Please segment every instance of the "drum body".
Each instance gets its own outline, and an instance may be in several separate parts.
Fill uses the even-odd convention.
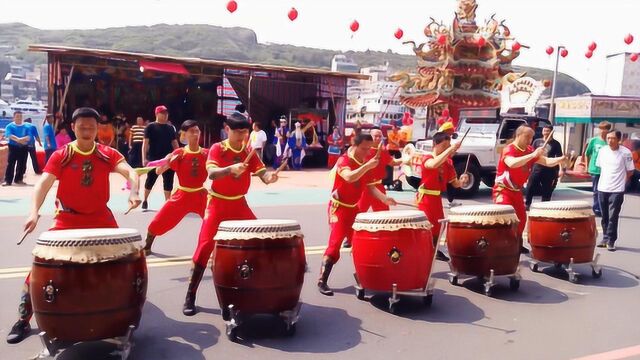
[[[517,236],[517,226],[518,220],[512,207],[504,205],[484,205],[480,206],[462,206],[451,209],[447,231],[447,245],[451,261],[451,269],[460,274],[488,277],[493,269],[495,275],[507,275],[516,273],[519,264],[520,246]]]
[[[423,212],[419,211],[381,211],[383,212],[362,213],[358,215],[354,224],[353,247],[353,257],[357,279],[363,288],[378,291],[391,291],[393,284],[397,284],[397,291],[403,291],[425,289],[432,267],[435,251],[429,224]]]
[[[572,258],[574,263],[580,263],[591,262],[593,259],[597,235],[595,217],[589,203],[577,201],[552,201],[550,202],[536,203],[532,204],[528,222],[528,238],[532,248],[532,258],[540,261],[564,264],[569,264]]]
[[[213,256],[213,279],[219,304],[224,309],[233,304],[235,310],[245,314],[276,313],[294,309],[298,303],[303,283],[306,260],[303,237],[299,223],[291,220],[263,220],[231,221],[222,222],[216,235],[216,245]]]
[[[90,341],[116,337],[125,335],[130,325],[138,326],[146,298],[147,282],[146,260],[141,250],[140,235],[134,229],[88,229],[84,230],[68,230],[47,232],[42,234],[34,251],[34,260],[31,274],[30,287],[33,309],[39,328],[47,333],[50,338],[68,342]]]

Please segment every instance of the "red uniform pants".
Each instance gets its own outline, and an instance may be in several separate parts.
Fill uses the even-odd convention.
[[[359,212],[367,212],[371,206],[374,212],[381,211],[387,211],[390,209],[388,205],[382,202],[378,199],[370,192],[368,188],[365,188],[358,204]],[[379,183],[374,186],[384,194],[386,194],[386,191],[382,183]]]
[[[233,220],[252,220],[257,218],[247,204],[245,197],[235,200],[226,200],[215,197],[211,197],[206,209],[203,223],[200,232],[197,247],[193,256],[193,262],[205,268],[210,258],[215,246],[214,238],[217,232],[219,226],[222,221]]]
[[[330,230],[330,234],[328,246],[323,256],[329,256],[335,262],[339,261],[342,243],[345,238],[351,243],[353,233],[353,229],[352,227],[359,210],[357,206],[351,207],[344,206],[331,201],[328,206],[328,210]]]
[[[522,241],[522,237],[525,227],[527,218],[525,205],[523,196],[520,191],[511,190],[504,187],[495,185],[493,188],[492,194],[493,202],[497,204],[511,205],[514,209],[519,222],[517,230],[519,240]]]
[[[48,231],[77,229],[100,228],[117,228],[118,225],[110,209],[105,207],[102,211],[90,214],[82,214],[66,211],[59,212],[54,218],[54,224]],[[33,315],[30,296],[30,271],[25,280],[19,306],[19,318],[28,322]]]
[[[163,206],[153,219],[148,228],[148,232],[153,235],[159,236],[164,234],[172,229],[189,213],[197,213],[202,219],[207,205],[207,191],[203,189],[194,192],[190,192],[178,189],[173,193],[171,197]]]
[[[438,221],[444,219],[444,212],[442,204],[442,198],[438,195],[432,195],[424,194],[418,204],[418,208],[425,213],[429,221],[433,226],[431,230],[434,241],[436,243],[440,235],[441,227],[441,223]]]

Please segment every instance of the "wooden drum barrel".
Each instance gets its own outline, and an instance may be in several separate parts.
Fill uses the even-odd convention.
[[[495,275],[507,275],[516,273],[519,264],[520,246],[517,236],[517,227],[518,219],[512,207],[507,205],[480,205],[455,207],[450,210],[447,228],[447,245],[451,260],[451,269],[460,274],[488,277],[492,269]]]
[[[237,312],[247,314],[274,314],[294,309],[298,303],[303,283],[306,262],[303,236],[300,225],[295,220],[277,220],[262,219],[256,220],[222,222],[215,237],[216,245],[213,256],[213,279],[219,303],[224,312],[232,304]]]
[[[535,203],[531,205],[528,221],[528,239],[532,248],[532,258],[540,261],[564,264],[569,264],[572,257],[575,263],[591,262],[593,258],[597,234],[595,216],[589,203],[580,201],[552,201],[550,202]]]
[[[84,229],[74,230],[49,231],[41,235],[33,252],[34,258],[30,283],[30,287],[33,309],[39,328],[47,333],[48,337],[70,342],[90,341],[125,336],[130,325],[138,326],[146,298],[147,284],[147,272],[146,261],[142,251],[141,237],[137,231],[132,229]]]
[[[378,291],[391,291],[393,284],[397,284],[397,291],[403,291],[425,289],[431,270],[435,251],[430,230],[431,226],[423,212],[411,210],[405,211],[388,211],[365,213],[358,214],[353,227],[354,231],[353,240],[353,258],[357,278],[362,288]]]

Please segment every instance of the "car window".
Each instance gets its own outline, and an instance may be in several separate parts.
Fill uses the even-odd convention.
[[[515,132],[518,127],[524,124],[525,124],[525,122],[521,120],[511,119],[505,119],[501,131],[500,129],[499,139],[510,139],[514,137],[515,136]]]

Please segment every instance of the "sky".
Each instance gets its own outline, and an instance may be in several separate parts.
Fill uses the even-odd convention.
[[[254,30],[260,43],[275,43],[338,50],[389,50],[404,54],[412,54],[410,46],[401,44],[405,40],[426,41],[423,30],[431,17],[450,25],[458,0],[237,0],[238,10],[230,14],[226,9],[227,0],[2,0],[0,7],[0,23],[19,22],[41,29],[86,29],[159,24],[206,24],[227,27],[245,27]],[[640,0],[477,0],[476,23],[483,24],[494,12],[498,20],[504,19],[517,41],[531,48],[521,50],[521,55],[513,64],[551,69],[555,66],[555,55],[549,56],[544,52],[547,46],[566,46],[569,56],[560,59],[559,70],[583,82],[595,93],[602,93],[605,81],[606,55],[624,52],[640,52]],[[598,45],[593,57],[588,60],[584,55],[592,41]],[[298,9],[299,17],[293,22],[286,17],[291,7]],[[355,19],[360,23],[360,29],[353,35],[348,25]],[[404,30],[402,42],[392,35],[398,27]],[[630,33],[637,39],[630,45],[624,44],[624,37]]]

